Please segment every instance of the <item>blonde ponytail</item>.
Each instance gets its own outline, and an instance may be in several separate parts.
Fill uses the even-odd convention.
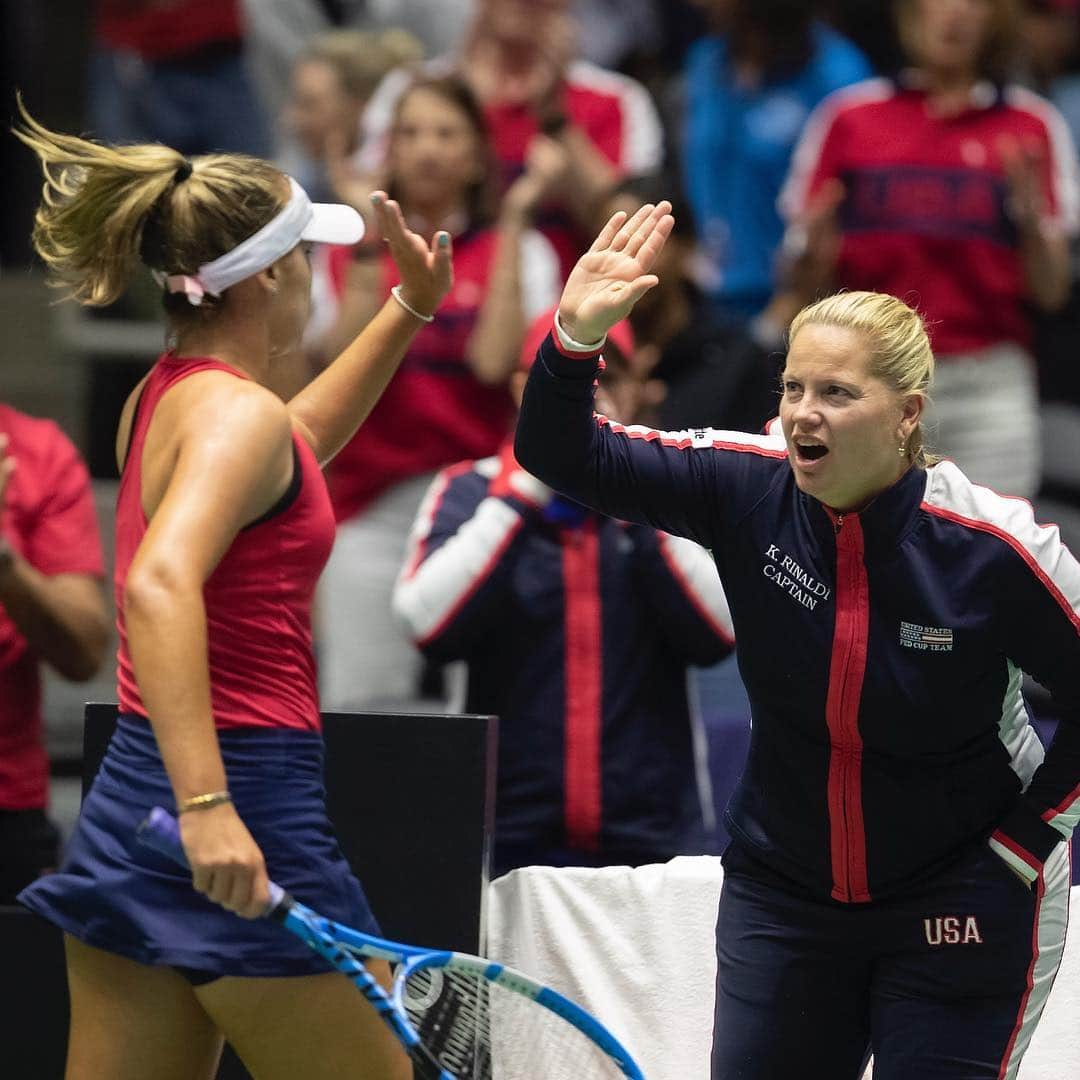
[[[125,290],[141,261],[168,273],[191,273],[262,228],[289,198],[284,175],[267,162],[244,155],[214,154],[188,159],[175,150],[160,144],[113,146],[49,130],[29,115],[20,98],[18,106],[22,120],[13,133],[39,156],[45,181],[32,235],[33,246],[47,266],[51,283],[63,288],[81,305],[100,306],[114,302]],[[166,296],[166,309],[179,316],[190,316],[183,298]]]

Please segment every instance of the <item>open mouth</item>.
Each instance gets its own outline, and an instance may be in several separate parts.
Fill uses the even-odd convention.
[[[819,460],[829,453],[828,448],[824,445],[815,443],[803,444],[795,443],[796,456],[801,461],[815,461]]]

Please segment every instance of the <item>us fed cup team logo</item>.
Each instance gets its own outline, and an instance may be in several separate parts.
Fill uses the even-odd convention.
[[[900,621],[900,643],[903,647],[919,651],[930,651],[935,652],[952,651],[953,645],[953,629],[943,627],[928,627],[909,622]]]

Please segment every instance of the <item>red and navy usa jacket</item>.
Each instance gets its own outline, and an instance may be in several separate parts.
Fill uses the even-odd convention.
[[[668,433],[611,424],[591,412],[595,361],[562,354],[549,337],[533,367],[517,431],[516,452],[523,466],[556,489],[600,511],[690,538],[711,549],[730,605],[754,721],[747,767],[725,813],[729,832],[751,855],[813,894],[846,902],[865,902],[901,891],[955,859],[964,847],[983,838],[1029,881],[1035,882],[1049,853],[1073,832],[1080,808],[1080,568],[1053,527],[1037,525],[1028,504],[971,484],[951,462],[909,471],[863,511],[839,516],[796,488],[782,437],[704,430]],[[1064,716],[1045,759],[1020,695],[1023,671],[1052,691]]]
[[[491,458],[446,469],[435,478],[413,528],[408,558],[395,590],[395,608],[424,652],[436,659],[468,661],[467,710],[500,716],[496,818],[496,843],[537,850],[570,848],[623,858],[661,858],[678,854],[689,823],[700,816],[687,685],[687,665],[714,663],[733,647],[729,609],[707,553],[693,543],[648,528],[602,517],[561,499],[529,498],[529,490],[543,487],[518,469],[519,489],[496,494],[492,482],[499,472],[499,459]]]

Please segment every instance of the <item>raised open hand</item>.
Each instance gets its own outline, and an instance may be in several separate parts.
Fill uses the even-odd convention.
[[[413,309],[426,315],[433,313],[453,283],[451,239],[449,233],[438,231],[432,238],[430,246],[422,237],[407,227],[397,202],[388,198],[385,192],[375,191],[371,195],[379,230],[387,242],[401,278],[401,295]]]
[[[622,210],[613,215],[587,252],[580,258],[568,278],[559,305],[559,319],[566,332],[577,341],[588,343],[600,340],[612,326],[626,316],[640,297],[658,282],[658,278],[649,272],[674,225],[670,203],[663,201],[656,205],[644,204],[630,219]]]

